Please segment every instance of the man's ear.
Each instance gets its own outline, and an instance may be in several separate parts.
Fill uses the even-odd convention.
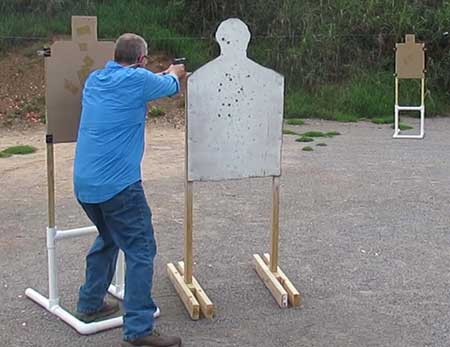
[[[137,62],[139,64],[137,65],[144,66],[145,57],[146,56],[142,55],[140,56],[139,57]]]

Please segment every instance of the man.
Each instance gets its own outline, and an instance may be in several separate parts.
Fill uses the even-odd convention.
[[[109,61],[103,69],[93,72],[86,81],[82,99],[82,111],[74,164],[74,188],[77,199],[89,218],[96,226],[99,233],[86,258],[86,276],[84,285],[80,289],[76,315],[83,321],[90,322],[118,311],[118,305],[107,303],[105,297],[114,274],[119,248],[124,252],[126,261],[124,309],[123,346],[181,346],[181,339],[177,337],[159,336],[153,329],[156,306],[151,297],[153,266],[156,248],[151,218],[151,212],[146,200],[141,181],[141,162],[144,150],[145,121],[148,101],[178,93],[180,89],[180,79],[184,78],[186,73],[183,65],[171,65],[164,73],[155,74],[145,69],[147,45],[143,38],[134,34],[123,34],[116,42],[114,61]]]

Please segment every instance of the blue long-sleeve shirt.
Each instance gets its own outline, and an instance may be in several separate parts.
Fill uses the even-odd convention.
[[[141,179],[141,163],[144,150],[145,128],[145,119],[147,111],[147,103],[158,98],[175,94],[179,91],[180,85],[176,76],[171,74],[157,75],[145,69],[125,67],[113,61],[108,61],[104,68],[93,72],[86,81],[82,98],[82,110],[75,156],[74,169],[74,188],[77,199],[85,203],[100,203],[108,200],[132,184]]]

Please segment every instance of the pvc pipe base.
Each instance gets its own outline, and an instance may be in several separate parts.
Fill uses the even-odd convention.
[[[404,135],[394,134],[393,137],[395,139],[424,139],[424,135]]]
[[[50,306],[49,300],[45,297],[33,289],[29,288],[25,291],[25,295],[35,302],[43,307],[51,313],[55,315],[77,331],[80,335],[90,335],[99,332],[123,326],[123,318],[122,316],[91,323],[85,323],[81,321],[60,306],[56,305]]]
[[[55,315],[77,331],[82,335],[90,335],[99,332],[123,326],[123,317],[121,316],[97,322],[85,323],[79,320],[69,312],[64,309],[58,304],[52,305],[48,299],[32,288],[28,288],[25,292],[25,295],[32,300],[43,307],[51,313]],[[119,291],[115,286],[111,285],[109,289],[110,294],[123,301],[123,291]],[[154,314],[154,319],[159,318],[161,314],[160,308],[158,306]]]

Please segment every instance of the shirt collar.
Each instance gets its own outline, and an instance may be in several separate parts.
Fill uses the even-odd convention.
[[[119,68],[123,68],[124,67],[120,64],[112,60],[111,60],[106,63],[105,68],[113,68],[111,69],[117,68],[115,69]]]

